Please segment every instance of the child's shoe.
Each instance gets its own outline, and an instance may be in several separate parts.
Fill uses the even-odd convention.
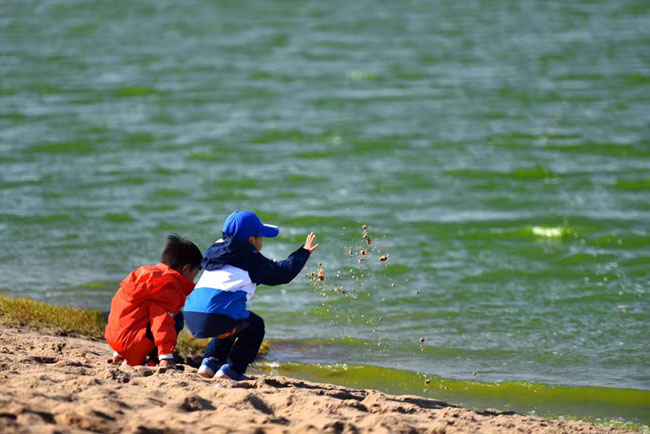
[[[199,375],[205,378],[211,378],[216,374],[214,373],[218,370],[218,366],[213,358],[204,358],[198,371],[198,375]]]
[[[111,360],[109,360],[109,363],[116,365],[120,365],[121,363],[125,361],[124,357],[120,354],[118,352],[114,351],[113,354],[113,356]]]
[[[246,380],[246,378],[243,374],[239,374],[230,368],[229,364],[223,364],[213,378],[222,379],[229,379],[235,381],[239,381]]]

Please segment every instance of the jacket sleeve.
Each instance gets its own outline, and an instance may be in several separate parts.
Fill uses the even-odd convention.
[[[159,354],[171,354],[175,348],[177,342],[177,338],[174,318],[177,314],[176,303],[158,299],[152,301],[149,311],[149,320],[151,327],[151,331]]]
[[[256,255],[254,262],[248,271],[251,279],[255,284],[274,285],[279,285],[288,283],[295,278],[302,269],[309,258],[310,254],[305,248],[301,247],[290,255],[287,259],[280,261],[274,261],[267,258],[260,254]]]

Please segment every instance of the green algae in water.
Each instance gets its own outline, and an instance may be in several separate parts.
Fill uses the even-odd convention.
[[[321,364],[279,363],[264,361],[255,366],[263,372],[275,375],[285,375],[310,381],[323,382],[364,389],[371,388],[397,395],[410,394],[439,399],[452,404],[482,410],[495,407],[538,416],[555,418],[562,417],[577,418],[603,423],[620,423],[623,419],[632,428],[648,428],[650,424],[650,391],[630,389],[618,389],[595,387],[552,386],[527,382],[510,382],[486,383],[479,381],[466,381],[447,379],[406,371],[364,365],[344,364]]]
[[[647,326],[650,243],[647,171],[650,166],[650,143],[647,138],[650,12],[644,0],[592,1],[565,8],[532,1],[505,8],[498,2],[484,2],[478,10],[441,2],[384,3],[379,9],[366,0],[324,8],[313,2],[264,4],[260,1],[234,8],[200,0],[191,8],[166,0],[157,5],[87,3],[81,12],[75,3],[65,0],[35,10],[26,2],[3,3],[0,50],[9,61],[1,62],[0,235],[3,292],[108,309],[111,288],[92,288],[93,282],[119,282],[133,267],[158,261],[165,234],[176,231],[204,248],[219,237],[222,221],[233,209],[253,209],[268,223],[280,225],[281,236],[265,243],[264,255],[285,258],[315,229],[320,246],[305,272],[322,262],[328,276],[324,290],[301,278],[276,288],[260,287],[249,307],[265,318],[269,335],[290,339],[357,339],[346,351],[324,350],[333,364],[351,361],[410,370],[463,381],[476,369],[479,381],[505,385],[513,381],[650,390]],[[370,273],[346,253],[362,221],[378,231],[373,244],[390,253],[387,267]],[[470,385],[468,394],[482,395],[478,385]],[[335,270],[347,271],[335,286]],[[331,289],[343,285],[346,295]]]
[[[120,223],[131,223],[137,221],[131,215],[122,213],[109,213],[104,216],[105,219],[111,222]]]

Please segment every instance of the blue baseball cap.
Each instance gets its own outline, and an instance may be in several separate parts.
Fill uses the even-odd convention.
[[[263,224],[259,217],[251,211],[243,210],[237,210],[230,214],[226,219],[222,230],[224,234],[245,240],[252,236],[275,237],[279,234],[279,228],[276,226]]]

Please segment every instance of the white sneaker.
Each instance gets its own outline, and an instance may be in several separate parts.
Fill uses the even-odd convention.
[[[247,379],[244,374],[239,374],[232,370],[228,364],[224,364],[220,368],[215,375],[215,378],[220,379],[226,379],[236,381],[242,381]]]
[[[198,370],[198,375],[199,375],[205,378],[211,378],[215,375],[215,371],[206,365],[202,364]]]

